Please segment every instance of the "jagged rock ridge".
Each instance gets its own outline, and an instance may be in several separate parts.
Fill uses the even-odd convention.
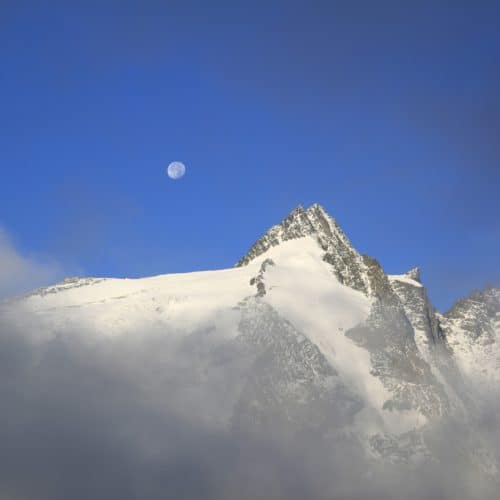
[[[272,247],[289,240],[313,235],[324,252],[323,259],[331,265],[334,273],[341,283],[366,293],[370,293],[371,287],[366,272],[366,265],[361,256],[354,248],[335,220],[318,204],[314,204],[307,209],[300,205],[296,208],[279,224],[272,227],[254,244],[243,258],[236,265],[243,266],[264,253]]]

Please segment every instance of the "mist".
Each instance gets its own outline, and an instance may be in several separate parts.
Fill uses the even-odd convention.
[[[475,442],[469,428],[458,422],[442,422],[428,428],[427,439],[438,452],[439,462],[405,465],[373,462],[352,439],[329,436],[314,427],[298,426],[290,428],[278,417],[256,427],[246,422],[235,426],[233,408],[246,381],[264,368],[255,362],[255,352],[239,342],[218,340],[209,329],[184,335],[167,331],[133,331],[118,337],[108,337],[92,329],[46,331],[38,320],[20,309],[9,315],[3,315],[0,325],[0,395],[2,406],[0,417],[0,498],[21,500],[94,499],[150,499],[165,498],[188,499],[207,498],[212,499],[450,499],[495,498],[494,485],[473,469],[464,453],[475,453]],[[481,411],[476,431],[500,452],[498,399],[493,396]]]

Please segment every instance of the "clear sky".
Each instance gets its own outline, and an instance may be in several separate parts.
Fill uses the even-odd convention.
[[[63,274],[133,276],[227,267],[237,261],[258,236],[298,204],[321,203],[337,219],[358,250],[377,257],[388,273],[397,273],[419,264],[432,298],[439,308],[446,308],[456,298],[490,282],[500,283],[500,7],[498,2],[271,1],[122,1],[48,2],[9,0],[0,3],[0,225],[20,257],[53,264]],[[182,160],[188,168],[184,179],[174,182],[164,174],[169,161]]]

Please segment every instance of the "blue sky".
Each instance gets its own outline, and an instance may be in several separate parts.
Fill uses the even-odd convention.
[[[0,6],[0,167],[0,227],[9,235],[11,251],[25,259],[46,262],[61,274],[132,276],[226,267],[234,264],[260,234],[299,204],[321,203],[336,218],[359,251],[375,256],[389,273],[397,273],[419,264],[432,298],[439,308],[447,308],[454,299],[488,283],[500,283],[500,31],[500,7],[493,2],[419,2],[412,7],[407,2],[224,2],[41,2],[6,1]],[[188,173],[180,182],[169,181],[164,171],[171,160],[185,161]]]

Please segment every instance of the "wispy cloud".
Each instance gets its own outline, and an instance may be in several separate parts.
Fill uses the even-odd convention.
[[[43,285],[47,285],[62,278],[65,273],[63,268],[57,263],[48,259],[29,254],[25,254],[16,247],[11,237],[5,229],[0,226],[0,298],[4,298],[10,296],[22,293]]]

